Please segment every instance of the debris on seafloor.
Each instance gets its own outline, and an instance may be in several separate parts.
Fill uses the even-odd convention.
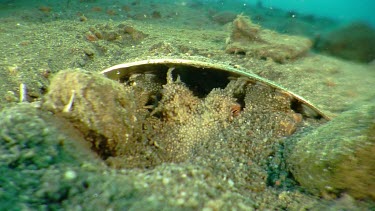
[[[40,11],[44,13],[50,13],[52,10],[52,8],[48,6],[41,6],[37,9]]]
[[[311,192],[317,194],[321,194],[326,197],[330,197],[346,193],[355,198],[362,199],[370,198],[375,200],[375,136],[375,106],[361,106],[355,109],[346,112],[324,125],[320,127],[303,137],[296,137],[288,140],[286,144],[287,147],[286,160],[290,170],[297,181],[304,187]]]
[[[86,40],[91,41],[104,40],[112,42],[116,41],[122,43],[129,43],[133,44],[137,43],[141,41],[148,36],[148,35],[138,30],[131,26],[120,24],[116,26],[115,27],[109,24],[100,24],[93,27],[89,27],[89,31],[86,35]]]
[[[283,63],[289,60],[293,60],[303,55],[310,50],[312,43],[309,39],[297,36],[285,35],[266,29],[261,28],[259,25],[252,23],[249,17],[241,15],[238,15],[236,19],[233,22],[231,34],[227,40],[226,53],[241,54],[261,59],[271,59],[276,62]]]

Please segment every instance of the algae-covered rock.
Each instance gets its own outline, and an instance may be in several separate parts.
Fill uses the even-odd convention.
[[[233,22],[231,34],[227,42],[226,51],[227,53],[242,54],[261,59],[271,59],[277,62],[282,63],[294,59],[303,55],[310,50],[312,43],[309,39],[301,37],[279,34],[271,30],[263,29],[258,25],[251,22],[249,18],[245,16],[239,15]]]
[[[326,196],[330,194],[338,194],[343,192],[347,193],[356,198],[370,198],[375,199],[375,106],[363,106],[345,113],[302,138],[288,141],[287,146],[286,160],[293,175],[301,185],[311,192],[322,194]]]
[[[89,148],[83,138],[69,123],[60,118],[55,117],[48,112],[44,112],[27,103],[23,103],[10,108],[5,109],[0,112],[0,182],[1,186],[0,191],[0,210],[17,210],[28,209],[32,210],[51,209],[57,209],[56,207],[61,206],[62,201],[85,192],[88,185],[86,181],[87,177],[84,172],[90,169],[105,169],[101,161]]]
[[[0,165],[9,167],[13,169],[41,169],[57,163],[66,162],[72,163],[78,158],[90,160],[95,157],[80,134],[71,127],[67,121],[55,117],[48,113],[41,111],[30,104],[19,104],[11,108],[4,109],[0,114]]]
[[[45,95],[42,107],[52,111],[57,114],[62,114],[70,119],[85,136],[87,140],[91,140],[93,149],[104,158],[122,153],[130,148],[126,146],[133,144],[136,139],[140,136],[141,119],[137,115],[137,99],[133,90],[121,85],[118,83],[106,78],[99,74],[89,72],[79,69],[74,70],[67,70],[59,72],[52,80],[47,94]]]

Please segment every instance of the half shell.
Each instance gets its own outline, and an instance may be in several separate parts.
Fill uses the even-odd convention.
[[[198,90],[200,94],[206,94],[214,88],[223,88],[229,83],[230,79],[243,77],[250,82],[248,83],[259,83],[271,87],[280,92],[290,96],[293,110],[306,116],[318,119],[324,118],[324,119],[329,120],[330,118],[310,102],[298,95],[267,79],[263,78],[244,69],[230,66],[231,65],[218,64],[192,60],[178,59],[150,59],[116,65],[104,70],[105,71],[100,72],[110,79],[122,82],[126,81],[134,74],[150,73],[158,75],[159,77],[166,78],[167,74],[169,68],[174,68],[173,72],[179,76],[183,82],[187,84],[188,86]]]

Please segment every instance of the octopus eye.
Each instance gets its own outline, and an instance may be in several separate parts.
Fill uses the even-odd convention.
[[[230,109],[231,113],[232,116],[235,117],[239,116],[239,115],[241,111],[241,105],[236,103],[237,104],[233,104]]]

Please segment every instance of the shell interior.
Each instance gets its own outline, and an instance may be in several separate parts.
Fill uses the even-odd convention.
[[[291,104],[292,103],[291,107],[295,112],[303,114],[305,116],[319,119],[323,118],[329,120],[330,118],[315,106],[311,103],[302,97],[289,91],[281,86],[276,84],[270,80],[266,79],[240,68],[235,68],[231,66],[222,64],[217,64],[192,60],[176,59],[152,59],[150,60],[143,60],[135,62],[121,64],[113,66],[100,72],[110,79],[122,82],[126,81],[134,74],[146,74],[148,73],[157,75],[161,80],[165,80],[169,68],[174,68],[173,73],[174,80],[178,77],[199,97],[203,97],[209,93],[214,88],[223,88],[228,84],[231,79],[236,78],[244,77],[251,83],[260,83],[292,96]]]

